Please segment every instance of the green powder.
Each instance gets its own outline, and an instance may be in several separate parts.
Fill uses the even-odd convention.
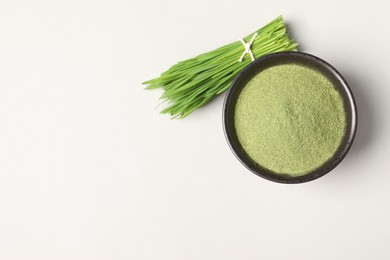
[[[304,66],[292,64],[282,64],[265,69],[252,78],[243,89],[237,101],[235,111],[235,126],[239,142],[251,159],[259,165],[270,170],[275,173],[293,176],[301,176],[319,167],[332,157],[338,148],[346,128],[346,119],[342,99],[330,81],[318,71]]]

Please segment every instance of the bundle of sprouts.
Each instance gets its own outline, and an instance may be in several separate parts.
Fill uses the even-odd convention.
[[[175,118],[184,118],[198,108],[203,106],[228,89],[230,85],[239,72],[255,59],[274,52],[291,51],[295,51],[298,44],[289,38],[285,24],[282,17],[280,16],[262,28],[240,40],[187,60],[179,62],[171,67],[156,78],[142,83],[147,85],[147,89],[163,88],[164,92],[160,99],[168,103],[168,107],[162,110],[161,113],[170,115]]]

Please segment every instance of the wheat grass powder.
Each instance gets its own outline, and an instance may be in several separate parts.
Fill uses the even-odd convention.
[[[346,130],[346,117],[341,97],[330,80],[319,71],[299,64],[283,64],[273,66],[261,71],[250,80],[244,87],[238,98],[235,109],[234,121],[237,137],[242,147],[250,158],[257,164],[277,174],[296,176],[304,175],[326,163],[335,153],[340,145],[343,136]]]

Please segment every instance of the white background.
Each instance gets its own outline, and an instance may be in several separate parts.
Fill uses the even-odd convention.
[[[220,259],[390,259],[390,150],[389,21],[390,5],[387,0],[267,1],[215,1],[205,0],[189,1],[92,1],[82,0],[60,1],[34,1],[0,0],[0,259],[129,259],[133,260]],[[145,91],[140,83],[154,77],[174,63],[231,42],[263,26],[282,13],[289,26],[292,37],[301,43],[300,50],[319,56],[334,65],[347,79],[356,98],[359,114],[358,134],[350,152],[342,163],[328,175],[312,182],[300,185],[286,185],[269,182],[247,171],[235,158],[229,149],[223,134],[221,115],[223,96],[183,120],[170,120],[168,116],[159,115],[156,108],[161,91]]]

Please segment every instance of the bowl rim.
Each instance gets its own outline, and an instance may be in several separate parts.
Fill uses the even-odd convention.
[[[314,180],[325,175],[335,168],[345,157],[351,147],[356,135],[357,127],[357,111],[355,99],[348,84],[341,74],[329,63],[318,57],[304,52],[294,51],[286,51],[272,53],[255,60],[243,69],[235,78],[228,89],[224,99],[222,115],[224,132],[226,140],[231,150],[237,159],[248,169],[255,174],[263,178],[274,182],[287,184],[302,183]],[[260,68],[267,62],[271,62],[272,67],[272,60],[279,60],[283,63],[283,60],[287,61],[296,59],[301,61],[305,60],[320,69],[328,73],[328,78],[333,77],[333,81],[338,83],[339,88],[337,90],[342,98],[347,118],[347,123],[346,130],[338,149],[330,159],[322,165],[306,174],[294,177],[275,173],[253,162],[240,146],[237,137],[233,132],[234,124],[234,110],[230,106],[235,107],[236,102],[233,98],[237,99],[246,82],[251,78],[253,73]],[[237,88],[241,88],[236,91]]]

